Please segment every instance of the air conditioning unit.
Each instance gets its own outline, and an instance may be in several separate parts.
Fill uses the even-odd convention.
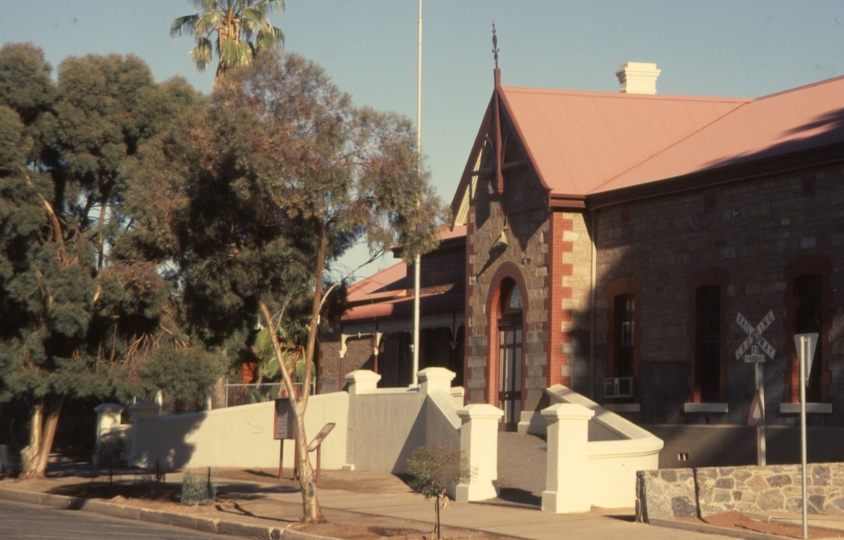
[[[617,377],[613,378],[605,378],[605,398],[632,398],[634,394],[634,377]]]

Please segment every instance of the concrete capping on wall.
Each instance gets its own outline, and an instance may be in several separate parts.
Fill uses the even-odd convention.
[[[768,513],[777,512],[800,514],[802,510],[802,495],[800,465],[774,465],[765,467],[753,466],[655,470],[637,472],[637,521],[647,523],[652,519],[669,519],[679,517],[705,517],[734,510],[742,512]],[[844,515],[844,463],[825,463],[807,465],[808,512],[812,514],[825,514]]]
[[[812,414],[832,414],[832,403],[826,403],[808,402],[806,405],[806,412]],[[780,403],[780,414],[800,414],[800,403]]]

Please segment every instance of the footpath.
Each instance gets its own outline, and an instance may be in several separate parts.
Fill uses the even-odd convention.
[[[131,505],[119,498],[107,500],[76,497],[59,494],[61,486],[47,482],[40,486],[7,480],[0,482],[0,498],[72,510],[88,511],[116,517],[149,521],[227,535],[269,539],[312,540],[327,537],[297,531],[295,514],[301,515],[301,494],[289,484],[253,481],[221,475],[216,478],[218,499],[224,508],[231,508],[231,518],[190,513],[189,507],[151,508]],[[686,540],[736,537],[757,540],[776,540],[782,536],[710,526],[698,523],[667,521],[652,525],[634,523],[632,509],[595,510],[587,513],[558,515],[544,512],[532,506],[495,501],[489,503],[451,503],[442,512],[441,518],[445,532],[444,537],[472,537],[471,532],[502,537],[542,540],[565,538],[607,540]],[[327,518],[355,515],[358,523],[369,524],[387,523],[391,526],[376,528],[384,536],[400,537],[409,530],[400,526],[411,524],[430,533],[435,519],[433,503],[415,494],[397,489],[368,492],[319,488],[318,497]],[[844,531],[844,520],[831,516],[813,516],[810,525]],[[758,519],[775,520],[799,525],[800,519],[793,516],[753,516]],[[182,473],[169,473],[166,482],[172,485],[182,482]],[[63,486],[72,481],[91,483],[91,478],[79,477],[62,477]],[[278,507],[286,507],[291,514],[285,519],[277,519]]]

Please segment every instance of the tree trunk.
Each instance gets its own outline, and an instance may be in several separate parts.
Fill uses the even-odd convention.
[[[50,409],[46,419],[44,417],[45,401],[44,397],[34,406],[30,431],[30,445],[22,451],[22,478],[45,477],[50,452],[52,447],[62,406],[63,406],[64,396],[60,396]]]
[[[324,521],[316,493],[315,475],[310,462],[307,448],[308,444],[304,427],[304,410],[297,399],[293,407],[295,415],[294,427],[295,431],[295,445],[298,462],[298,468],[297,472],[302,493],[303,507],[303,521],[307,523],[316,523]]]
[[[435,499],[436,523],[436,531],[438,540],[441,538],[441,528],[440,513],[441,509],[440,502],[440,498],[438,495]]]
[[[29,445],[21,451],[22,477],[34,476],[33,472],[37,462],[37,456],[41,443],[42,428],[43,420],[44,398],[41,398],[33,407],[31,416]]]

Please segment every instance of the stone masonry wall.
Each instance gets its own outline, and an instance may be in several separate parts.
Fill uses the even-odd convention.
[[[639,372],[662,373],[662,365],[671,368],[655,387],[640,379],[641,388],[649,392],[648,400],[637,394],[642,411],[637,421],[656,423],[744,423],[754,391],[753,365],[735,360],[733,354],[747,334],[734,322],[739,311],[755,326],[770,309],[776,318],[764,335],[777,352],[764,366],[768,423],[793,426],[797,416],[780,413],[780,404],[794,399],[788,394],[785,379],[794,376],[789,366],[793,349],[790,304],[786,294],[791,288],[785,267],[804,256],[819,256],[831,262],[832,268],[824,294],[829,296],[824,323],[828,331],[821,364],[833,409],[832,414],[812,414],[809,423],[817,426],[844,424],[844,307],[844,230],[841,225],[844,214],[844,166],[834,165],[780,174],[676,194],[625,203],[596,210],[598,260],[596,380],[606,376],[609,353],[608,335],[610,302],[607,286],[615,280],[632,277],[641,283],[641,296],[636,300],[641,332]],[[694,313],[695,291],[689,284],[691,274],[713,266],[727,271],[725,321],[727,336],[724,346],[726,377],[722,377],[729,413],[700,416],[683,413],[683,402],[692,401],[689,380],[695,374],[678,366],[689,364],[695,350],[690,320]],[[803,270],[821,273],[820,267]]]
[[[479,178],[475,198],[469,212],[469,222],[467,226],[467,261],[466,356],[464,378],[468,403],[482,403],[494,398],[487,386],[490,358],[497,358],[497,351],[490,350],[490,321],[489,304],[501,281],[493,283],[496,273],[506,263],[514,264],[525,286],[521,292],[527,308],[523,313],[524,326],[523,411],[537,409],[547,387],[547,296],[546,279],[549,269],[547,237],[549,233],[548,211],[545,207],[546,194],[533,172],[525,167],[518,167],[505,172],[504,194],[500,195],[495,190],[494,175],[485,175]],[[505,214],[509,245],[503,251],[492,248],[505,225]]]
[[[799,465],[774,465],[765,467],[756,466],[638,471],[637,476],[637,520],[645,522],[654,519],[668,519],[678,517],[703,517],[732,511],[764,513],[781,512],[798,514],[802,512],[802,483]],[[807,480],[808,512],[812,514],[825,514],[844,515],[844,463],[826,463],[822,464],[809,464]]]

